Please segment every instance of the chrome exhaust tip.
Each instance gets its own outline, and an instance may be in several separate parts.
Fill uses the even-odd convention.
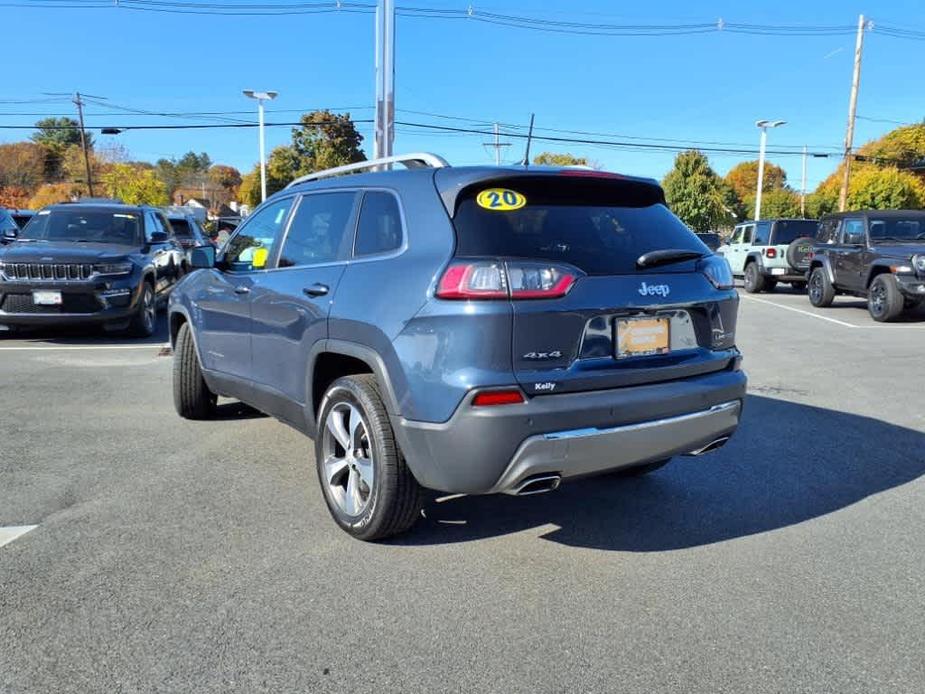
[[[542,474],[530,477],[522,481],[510,489],[505,492],[512,495],[523,496],[537,494],[553,491],[559,487],[561,480],[561,475],[555,473],[550,474]]]
[[[723,436],[714,440],[702,447],[684,454],[688,456],[699,456],[716,450],[722,447],[730,440],[730,436]]]

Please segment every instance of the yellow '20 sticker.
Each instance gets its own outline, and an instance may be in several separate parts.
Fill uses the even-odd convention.
[[[527,202],[525,196],[513,190],[500,188],[492,188],[481,191],[478,195],[476,201],[479,206],[486,209],[496,211],[510,211],[522,208]]]

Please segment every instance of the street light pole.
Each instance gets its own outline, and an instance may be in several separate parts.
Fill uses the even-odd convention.
[[[755,125],[761,130],[760,141],[757,187],[755,209],[755,221],[760,220],[765,159],[765,154],[767,138],[767,129],[774,128],[785,124],[785,121],[779,120],[775,121],[763,120],[758,120]]]
[[[259,92],[252,90],[244,90],[243,93],[246,97],[254,99],[258,102],[258,120],[261,190],[261,202],[265,201],[267,196],[266,171],[265,136],[264,103],[266,101],[275,99],[279,93],[274,91]]]

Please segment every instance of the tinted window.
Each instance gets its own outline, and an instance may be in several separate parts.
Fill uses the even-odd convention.
[[[753,245],[768,245],[770,238],[771,222],[759,222],[755,227],[755,232]]]
[[[812,220],[785,220],[776,222],[774,226],[773,237],[773,241],[774,245],[786,245],[801,237],[815,237],[818,225],[816,221]]]
[[[903,216],[887,217],[869,217],[869,229],[872,243],[880,240],[891,241],[904,241],[925,240],[925,214],[912,214]]]
[[[224,249],[224,261],[230,271],[246,271],[265,268],[272,248],[280,235],[294,199],[290,197],[271,202],[253,213],[241,227],[239,232],[229,240]]]
[[[457,256],[517,257],[564,262],[575,266],[589,274],[598,275],[636,272],[636,259],[646,252],[666,248],[685,249],[707,254],[709,249],[663,204],[652,202],[656,187],[648,185],[639,197],[632,188],[629,194],[623,194],[619,186],[594,190],[589,194],[571,184],[563,195],[558,181],[552,186],[548,177],[540,185],[515,187],[526,199],[525,206],[509,211],[496,211],[481,207],[476,200],[477,191],[463,199],[454,218],[457,235]]]
[[[179,238],[189,239],[193,237],[193,233],[189,223],[186,219],[180,218],[174,218],[169,220],[175,234]]]
[[[53,241],[77,242],[81,241],[135,245],[140,243],[142,228],[142,219],[138,213],[95,209],[64,208],[41,211],[22,231],[19,238],[28,239],[39,239]]]
[[[373,191],[364,195],[359,221],[354,251],[355,256],[370,255],[392,251],[401,247],[402,241],[402,233],[401,218],[397,200],[392,194]]]
[[[20,228],[26,227],[24,226],[32,219],[33,215],[19,214],[15,214],[11,216],[13,220]],[[0,229],[5,228],[1,221],[0,223]]]
[[[309,265],[334,261],[339,259],[347,225],[352,213],[355,197],[353,192],[308,195],[303,197],[296,211],[284,244],[279,261],[279,267]]]
[[[863,239],[864,231],[864,222],[860,219],[845,219],[842,224],[842,234],[841,243],[851,244],[859,242],[859,239]]]
[[[818,243],[833,243],[835,242],[838,219],[827,219],[820,222],[817,230],[816,239]]]

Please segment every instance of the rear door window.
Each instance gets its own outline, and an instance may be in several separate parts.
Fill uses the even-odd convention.
[[[504,189],[514,189],[524,202],[514,209],[494,210],[479,203],[478,195],[493,186],[480,187],[463,193],[453,220],[457,237],[457,257],[501,257],[545,260],[570,264],[590,275],[601,275],[635,273],[637,259],[646,252],[659,249],[682,249],[707,254],[709,250],[660,200],[660,191],[655,187],[639,192],[639,185],[625,193],[618,184],[608,188],[597,182],[585,189],[578,185],[544,177],[546,179],[510,180]]]
[[[175,234],[179,238],[188,239],[193,237],[193,233],[189,223],[186,219],[176,218],[169,220]]]
[[[770,240],[771,224],[770,222],[759,222],[755,227],[755,233],[754,240],[752,245],[767,246]]]
[[[356,194],[352,192],[315,193],[304,196],[296,209],[280,255],[279,267],[305,266],[332,262],[343,258],[343,251],[348,223],[352,217]]]

